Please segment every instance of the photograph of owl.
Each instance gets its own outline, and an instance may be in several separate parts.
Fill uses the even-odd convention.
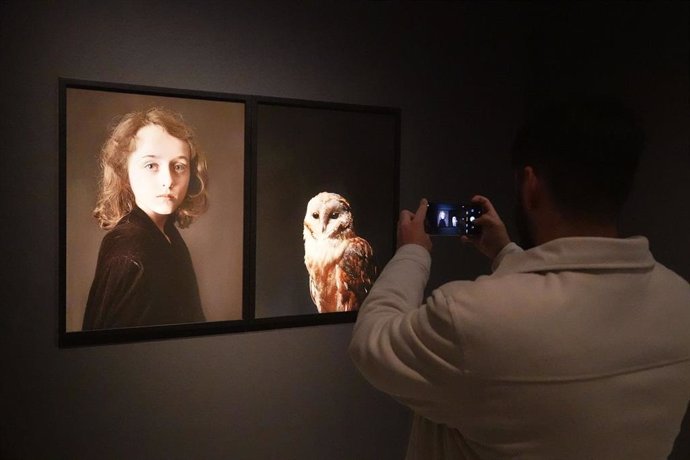
[[[373,259],[373,251],[369,243],[355,233],[353,217],[350,205],[344,197],[335,193],[321,192],[312,198],[308,203],[304,221],[303,233],[305,252],[304,260],[309,275],[310,293],[319,313],[337,312],[357,310],[370,290],[377,273],[377,268]]]

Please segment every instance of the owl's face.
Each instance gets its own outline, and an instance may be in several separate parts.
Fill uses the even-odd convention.
[[[348,232],[352,230],[353,222],[350,206],[346,199],[336,193],[321,192],[310,200],[308,204],[304,220],[304,238],[321,239],[330,239],[346,237]]]

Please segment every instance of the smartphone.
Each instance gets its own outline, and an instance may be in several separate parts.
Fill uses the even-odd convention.
[[[449,202],[429,202],[425,222],[425,231],[430,235],[448,236],[469,235],[476,235],[481,232],[481,228],[473,222],[483,214],[483,208],[479,205],[466,205]]]

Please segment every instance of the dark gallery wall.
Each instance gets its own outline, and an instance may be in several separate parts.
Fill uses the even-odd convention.
[[[402,108],[400,204],[412,208],[420,197],[465,199],[477,192],[491,196],[511,227],[512,198],[507,149],[523,114],[535,100],[566,90],[591,89],[614,92],[626,100],[645,119],[650,145],[623,223],[624,233],[648,235],[657,258],[690,280],[690,215],[686,201],[690,194],[688,3],[580,3],[555,5],[549,3],[353,2],[327,6],[319,2],[34,2],[0,1],[0,62],[3,297],[0,322],[2,352],[0,387],[0,458],[199,458],[400,459],[404,454],[410,414],[393,400],[368,387],[345,355],[352,325],[347,324],[67,349],[57,348],[58,298],[58,77],[188,89],[396,107]],[[435,246],[431,286],[456,277],[472,278],[487,271],[488,263],[453,240],[441,240]]]

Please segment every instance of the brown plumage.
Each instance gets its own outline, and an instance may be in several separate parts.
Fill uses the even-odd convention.
[[[305,247],[305,263],[310,279],[310,293],[319,313],[357,310],[368,293],[375,278],[377,270],[373,258],[373,250],[366,240],[356,235],[350,206],[345,198],[335,193],[321,192],[309,201],[304,220],[303,236]]]

